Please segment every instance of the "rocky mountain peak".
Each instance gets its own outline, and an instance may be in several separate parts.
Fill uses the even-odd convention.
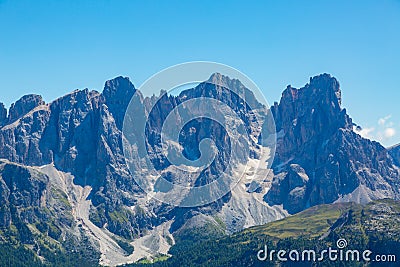
[[[328,74],[323,74],[310,78],[310,82],[303,87],[299,89],[295,88],[290,85],[283,91],[281,101],[288,103],[293,102],[301,104],[312,104],[308,107],[312,108],[323,105],[329,106],[336,111],[340,111],[341,101],[341,92],[339,82],[333,77]]]
[[[109,110],[115,119],[118,128],[122,129],[124,114],[129,102],[136,90],[134,86],[131,82],[128,77],[119,76],[113,79],[106,81],[102,94],[105,103],[109,109]]]
[[[213,73],[208,80],[202,83],[193,90],[186,90],[188,91],[192,91],[202,96],[213,95],[214,97],[221,98],[227,97],[228,98],[243,98],[247,104],[254,108],[260,108],[263,106],[255,96],[253,92],[246,87],[239,79],[233,78],[228,77],[230,76],[223,75],[219,73]],[[232,92],[236,94],[238,96],[233,96]],[[240,104],[236,102],[236,106],[240,106]],[[218,85],[216,86],[210,86],[210,84]],[[227,89],[229,90],[224,90],[223,88]],[[183,93],[185,94],[185,90]]]
[[[298,100],[298,95],[299,89],[295,88],[290,85],[288,85],[284,91],[282,93],[282,98],[289,100],[292,102],[294,102]]]
[[[291,214],[300,211],[311,205],[323,203],[330,203],[345,195],[348,199],[352,199],[357,202],[378,198],[383,194],[395,198],[399,196],[398,178],[399,174],[394,167],[387,150],[377,143],[363,138],[352,131],[353,124],[345,109],[341,108],[341,93],[338,81],[328,74],[322,74],[310,79],[309,83],[299,89],[289,86],[284,90],[280,103],[274,105],[271,109],[274,115],[278,133],[277,147],[274,165],[275,178],[271,188],[266,197],[267,202],[273,204],[282,204]],[[310,177],[294,187],[290,187],[291,182],[298,177]],[[303,169],[293,170],[293,164],[297,164]],[[396,150],[392,149],[392,157],[396,160]],[[385,189],[387,193],[382,193]]]
[[[326,94],[330,96],[332,101],[337,102],[340,107],[341,103],[341,94],[340,85],[338,81],[333,77],[329,74],[324,73],[320,75],[313,77],[310,78],[309,86],[312,88],[316,88],[321,94]]]
[[[6,109],[4,104],[0,102],[0,126],[4,124],[7,118],[7,109]]]
[[[279,104],[272,107],[272,111],[275,115],[277,122],[277,129],[279,132],[282,128],[286,133],[296,129],[301,130],[303,127],[306,132],[312,131],[312,135],[308,135],[310,138],[321,133],[331,133],[340,128],[352,129],[352,121],[346,114],[346,110],[341,108],[341,92],[339,82],[328,74],[322,74],[317,76],[310,78],[310,82],[300,89],[295,88],[289,85],[283,92],[281,100]]]
[[[28,113],[28,112],[41,105],[44,105],[45,103],[40,95],[32,94],[22,96],[19,100],[12,104],[9,111],[8,122],[11,123],[15,121],[23,116]]]
[[[235,88],[241,89],[245,88],[245,87],[241,82],[240,80],[228,77],[228,76],[223,75],[220,73],[213,73],[207,81],[208,82],[221,86],[228,88]]]

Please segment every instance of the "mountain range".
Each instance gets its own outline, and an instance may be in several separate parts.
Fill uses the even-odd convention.
[[[326,73],[312,78],[308,84],[299,89],[289,86],[283,91],[281,100],[269,109],[257,101],[256,97],[238,80],[216,73],[206,81],[177,95],[143,96],[126,77],[118,77],[106,82],[102,93],[87,89],[75,91],[46,104],[40,95],[25,95],[7,109],[0,102],[0,242],[4,250],[31,256],[39,264],[64,266],[120,265],[144,260],[155,261],[174,255],[173,250],[193,239],[205,239],[234,234],[250,227],[273,222],[322,204],[339,205],[349,202],[364,205],[378,199],[400,200],[400,146],[387,149],[377,142],[363,138],[354,131],[355,124],[341,105],[341,91],[338,81]],[[234,161],[231,176],[244,165],[250,166],[243,179],[219,200],[196,207],[175,206],[147,196],[135,179],[135,175],[150,176],[142,167],[140,153],[133,153],[135,161],[126,164],[124,141],[128,138],[123,131],[126,111],[132,98],[136,98],[135,112],[148,114],[146,148],[149,152],[151,162],[167,181],[178,183],[191,183],[195,186],[205,185],[215,180],[215,173],[223,172],[229,167],[227,161],[231,155],[226,148],[238,143],[239,149],[250,154],[239,154]],[[242,121],[244,130],[238,138],[252,137],[244,141],[229,140],[227,131],[209,120],[195,119],[182,128],[179,145],[188,159],[200,158],[199,144],[204,137],[213,139],[219,152],[210,167],[190,178],[177,171],[162,153],[161,134],[163,123],[174,109],[187,101],[202,97],[212,98],[227,104]],[[262,152],[266,145],[260,142],[269,112],[273,116],[276,128],[276,140],[275,157],[269,166]],[[184,203],[191,197],[190,192],[180,192],[179,202]],[[157,182],[159,194],[171,190]],[[240,128],[237,121],[226,118],[233,128]],[[244,95],[253,108],[244,104],[239,95]],[[196,111],[185,109],[186,115],[194,115]],[[260,121],[254,120],[254,114],[265,119]],[[140,133],[134,133],[132,139],[139,138]],[[234,94],[228,87],[241,94]]]

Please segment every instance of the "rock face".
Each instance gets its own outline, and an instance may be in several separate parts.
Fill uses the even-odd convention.
[[[46,193],[51,190],[49,181],[63,181],[57,188],[66,194],[68,198],[61,200],[70,204],[74,210],[68,209],[61,213],[74,217],[74,225],[57,223],[58,217],[53,214],[56,225],[46,226],[55,229],[59,229],[64,235],[83,222],[86,230],[86,239],[95,233],[97,239],[119,252],[118,245],[109,245],[109,231],[126,240],[135,240],[149,233],[153,236],[160,236],[152,233],[164,225],[171,225],[167,232],[176,232],[189,221],[202,221],[198,218],[206,218],[214,225],[221,225],[215,221],[218,216],[225,226],[221,231],[233,232],[255,224],[260,224],[286,216],[279,208],[271,208],[265,204],[261,204],[263,190],[243,190],[228,195],[215,203],[194,209],[178,208],[161,203],[153,199],[148,200],[145,194],[137,185],[126,165],[122,143],[122,128],[126,108],[136,90],[128,78],[119,77],[106,82],[103,92],[85,90],[76,90],[46,105],[40,96],[32,95],[25,96],[11,106],[8,117],[6,108],[1,108],[0,157],[20,166],[34,166],[39,171],[41,191],[37,192],[36,185],[26,182],[25,185],[35,190],[35,195],[28,198],[35,202],[25,204],[40,208],[42,201],[45,209],[44,199],[52,199],[57,198]],[[254,130],[259,127],[252,122],[251,110],[241,101],[239,96],[231,93],[225,86],[231,86],[257,108],[265,108],[255,100],[255,96],[238,81],[216,73],[209,81],[218,81],[220,86],[205,82],[176,96],[167,96],[146,98],[138,94],[137,112],[150,113],[147,145],[156,167],[172,180],[187,179],[178,173],[168,170],[168,160],[159,153],[160,145],[159,138],[163,122],[172,109],[189,99],[201,97],[211,97],[224,102],[244,121],[245,129],[244,134],[252,133],[255,137],[248,143],[239,145],[256,146],[258,132]],[[226,148],[230,145],[226,130],[209,120],[192,120],[182,131],[180,139],[186,158],[193,159],[199,157],[199,142],[205,138],[212,138],[221,152],[211,167],[193,180],[196,187],[212,182],[216,173],[225,169],[230,156]],[[18,205],[9,200],[9,192],[13,185],[3,183],[0,194],[4,201],[0,220],[5,227],[10,225],[12,214],[6,209]],[[124,256],[120,254],[116,257],[109,255],[106,248],[103,256],[113,264],[124,263]],[[41,170],[42,166],[53,166],[58,171],[46,172]],[[82,208],[84,201],[90,201],[88,216]],[[72,174],[74,186],[68,184],[65,177]],[[248,155],[242,154],[238,163],[246,163]],[[34,222],[41,224],[47,217],[39,216]],[[14,182],[20,174],[12,171]],[[23,192],[28,188],[17,188],[17,192]],[[240,203],[242,197],[246,197],[245,203]],[[156,103],[151,112],[148,107]],[[257,158],[254,150],[251,157]],[[165,239],[156,242],[166,243]],[[87,198],[82,192],[88,192]],[[243,184],[245,188],[251,185]],[[106,228],[108,232],[102,232]]]
[[[296,89],[289,86],[283,93],[279,104],[275,103],[272,109],[276,122],[278,134],[277,150],[273,167],[275,176],[271,189],[265,196],[265,200],[271,204],[281,204],[291,213],[295,213],[314,205],[334,202],[343,198],[352,199],[352,193],[359,187],[364,188],[364,196],[360,199],[369,200],[383,197],[400,198],[399,185],[399,170],[394,165],[386,149],[378,143],[363,138],[352,131],[353,122],[341,107],[341,92],[337,80],[326,73],[310,79],[310,83],[300,89]]]
[[[0,102],[0,126],[1,126],[6,122],[7,116],[7,110],[4,105],[4,104]]]
[[[117,127],[121,130],[122,128],[125,112],[130,101],[133,95],[136,91],[134,85],[130,82],[128,78],[120,76],[112,80],[106,81],[104,89],[102,94],[104,101],[113,117],[116,123]]]
[[[33,244],[34,236],[28,228],[27,225],[34,225],[41,231],[48,233],[50,237],[57,240],[61,237],[61,228],[66,227],[71,227],[73,223],[71,212],[71,208],[64,193],[50,183],[50,178],[44,174],[33,169],[6,161],[1,160],[0,163],[0,226],[6,228],[14,225],[17,229],[19,238],[25,243]]]
[[[271,108],[275,120],[278,137],[273,173],[266,168],[267,158],[260,157],[263,146],[260,136],[266,123],[260,125],[254,119],[255,114],[265,118],[268,111],[240,81],[215,73],[209,80],[182,92],[177,96],[167,95],[144,97],[138,92],[128,78],[118,77],[106,82],[102,93],[86,89],[74,91],[46,105],[40,96],[30,95],[23,97],[10,107],[9,113],[0,103],[0,158],[6,160],[0,162],[0,226],[10,227],[13,222],[38,225],[40,231],[61,242],[60,237],[71,236],[98,242],[103,261],[109,264],[120,264],[143,256],[141,249],[152,243],[145,255],[158,254],[152,247],[165,247],[172,235],[196,226],[196,222],[221,227],[217,231],[231,233],[250,226],[269,222],[318,204],[340,201],[365,201],[377,198],[399,198],[399,169],[392,162],[398,162],[398,149],[387,150],[378,143],[364,139],[352,131],[353,123],[341,106],[341,94],[338,81],[326,74],[315,77],[304,88],[296,89],[289,86],[283,93],[281,101]],[[248,149],[250,153],[238,153],[235,164],[239,167],[248,164],[258,173],[250,169],[237,187],[216,202],[195,208],[179,208],[151,199],[140,189],[126,164],[123,148],[123,125],[125,112],[134,93],[138,93],[134,112],[148,114],[146,147],[156,170],[162,171],[168,181],[190,183],[198,187],[212,182],[220,171],[224,171],[228,167],[230,140],[228,130],[208,119],[195,119],[186,124],[179,136],[179,143],[187,159],[194,160],[201,156],[199,145],[204,138],[213,139],[219,152],[210,167],[195,177],[188,177],[170,169],[170,162],[162,153],[160,139],[163,123],[173,109],[191,99],[210,97],[223,102],[238,115],[244,126],[238,139],[237,148],[239,152]],[[138,244],[132,257],[126,255],[114,240],[115,234],[117,238]],[[187,107],[177,120],[194,111]],[[231,118],[226,118],[234,129],[239,124]],[[239,96],[245,95],[247,104],[242,102]],[[137,161],[137,172],[144,172]],[[256,177],[250,184],[245,179]],[[163,229],[163,234],[156,233],[157,229]],[[245,134],[251,136],[248,141],[244,139]],[[225,89],[234,88],[237,94]],[[197,109],[207,109],[199,104]],[[156,241],[147,241],[156,236]]]
[[[41,96],[33,94],[29,94],[31,95],[26,95],[19,99],[16,103],[12,104],[9,111],[8,122],[11,123],[20,118],[26,114],[30,111],[39,106],[45,104]]]
[[[125,111],[119,108],[131,100],[128,96],[133,94],[135,89],[127,78],[119,77],[106,83],[104,95],[95,91],[83,90],[77,90],[46,105],[41,100],[40,96],[31,95],[23,97],[10,108],[9,123],[0,130],[0,157],[11,161],[30,166],[39,166],[54,163],[55,167],[61,171],[68,172],[75,176],[74,182],[79,185],[93,187],[90,197],[95,207],[99,207],[103,212],[98,212],[93,208],[96,215],[96,223],[102,226],[107,222],[110,230],[120,235],[123,231],[125,236],[131,238],[138,233],[137,223],[134,219],[123,221],[112,222],[110,215],[117,207],[126,205],[131,206],[135,201],[135,192],[138,191],[126,167],[122,151],[122,143],[121,132],[106,102],[110,105],[117,118],[122,121],[121,117]],[[131,194],[122,193],[126,191]]]
[[[389,149],[389,153],[392,157],[396,165],[400,167],[400,144],[394,146],[390,148]]]
[[[167,180],[174,183],[179,181],[192,184],[197,188],[211,183],[232,164],[245,165],[248,160],[258,160],[260,146],[257,142],[263,125],[254,118],[256,112],[265,117],[265,107],[257,101],[252,92],[247,89],[240,81],[231,79],[223,75],[216,73],[207,81],[200,84],[194,88],[183,91],[177,96],[163,94],[158,98],[144,98],[146,113],[149,113],[147,134],[149,137],[147,147],[151,159],[156,169],[163,173],[163,177]],[[218,100],[222,102],[240,118],[243,123],[243,131],[236,137],[239,142],[231,139],[227,132],[231,129],[225,129],[215,121],[205,118],[192,120],[185,125],[180,133],[179,140],[184,156],[192,161],[199,158],[201,154],[199,148],[200,142],[206,138],[212,139],[218,152],[215,159],[209,167],[200,172],[197,176],[189,177],[179,172],[169,171],[170,161],[162,154],[161,135],[161,130],[168,115],[179,106],[183,107],[179,112],[178,121],[185,117],[195,117],[196,109],[200,110],[202,114],[218,114],[216,106],[208,106],[203,103],[196,103],[192,109],[184,104],[192,100],[206,97]],[[227,232],[237,231],[246,226],[258,224],[284,217],[284,212],[277,207],[273,208],[263,203],[262,193],[267,186],[267,177],[263,176],[260,182],[266,187],[260,191],[260,185],[252,190],[254,184],[246,183],[241,184],[235,192],[229,192],[222,198],[210,204],[188,209],[184,208],[163,209],[167,216],[174,216],[175,220],[171,227],[172,231],[178,230],[191,218],[205,214],[220,218],[226,227]],[[180,203],[189,204],[192,196],[190,192],[176,192],[181,199]],[[237,121],[226,115],[225,120],[232,125],[232,128],[239,127]],[[166,192],[172,190],[160,183],[154,184],[159,191]],[[204,195],[211,198],[215,192],[211,190]],[[235,143],[235,158],[230,152]],[[245,134],[254,137],[246,139]],[[138,172],[143,173],[142,169],[138,167]],[[265,161],[259,164],[267,166]],[[155,106],[150,110],[151,105]],[[142,161],[139,159],[134,162]],[[263,216],[259,216],[262,212]]]

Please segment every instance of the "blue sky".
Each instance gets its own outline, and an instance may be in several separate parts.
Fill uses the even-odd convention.
[[[22,95],[29,93],[41,93],[47,102],[78,88],[102,89],[105,81],[118,75],[129,76],[137,88],[151,75],[171,65],[194,60],[216,61],[237,68],[255,81],[265,94],[270,103],[279,100],[282,90],[289,84],[298,88],[307,83],[310,77],[327,71],[340,81],[345,106],[355,122],[364,127],[362,134],[381,141],[386,146],[400,142],[400,108],[400,0],[367,1],[261,1],[257,2],[233,1],[25,1],[0,1],[0,100],[8,106]]]

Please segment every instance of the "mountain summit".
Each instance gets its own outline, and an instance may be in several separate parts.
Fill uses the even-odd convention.
[[[283,93],[279,104],[275,104],[272,108],[277,127],[278,139],[275,160],[273,168],[275,176],[272,186],[265,198],[269,204],[281,204],[291,213],[295,213],[315,205],[340,201],[351,201],[364,203],[376,199],[387,197],[396,199],[400,197],[400,191],[399,169],[385,148],[378,143],[361,137],[352,130],[353,124],[345,109],[341,108],[341,93],[338,81],[326,73],[310,79],[311,80],[305,87],[298,89],[289,86]]]

